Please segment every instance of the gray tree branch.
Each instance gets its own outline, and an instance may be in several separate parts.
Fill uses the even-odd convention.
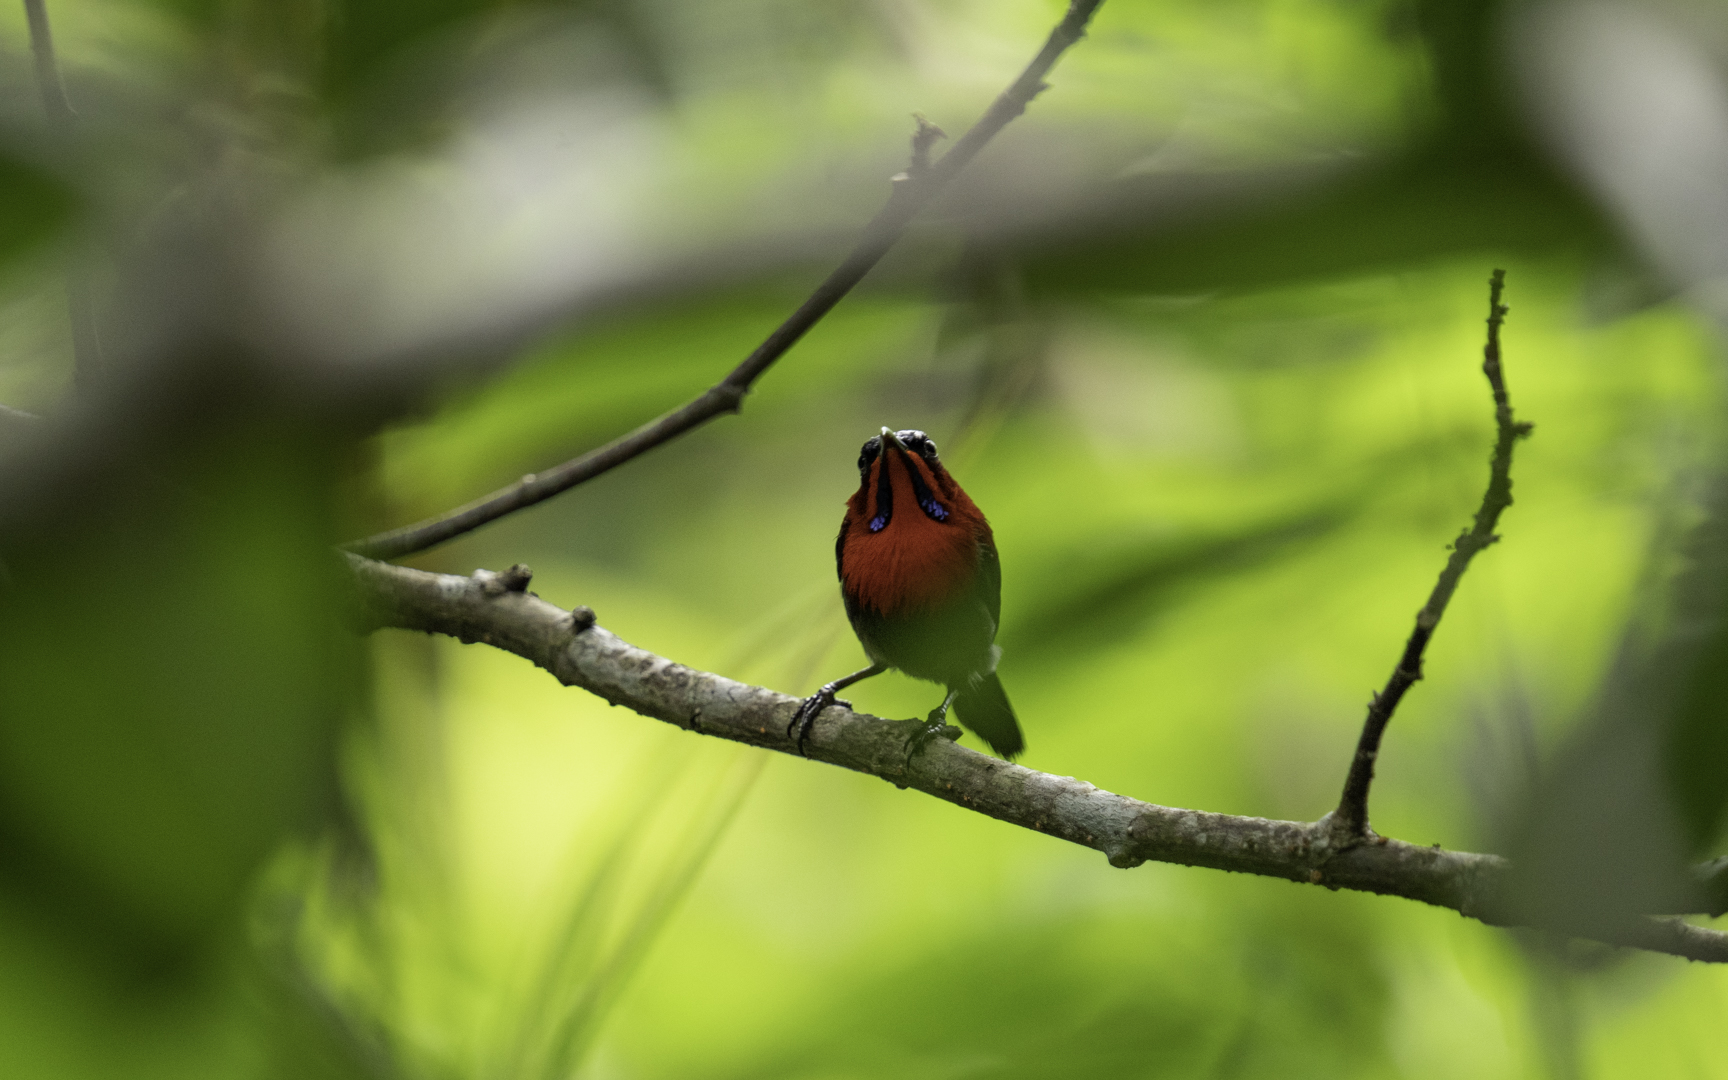
[[[643,425],[608,444],[440,516],[343,545],[347,550],[373,558],[392,559],[424,550],[570,489],[721,415],[738,412],[753,383],[847,295],[896,243],[914,216],[954,178],[1000,130],[1020,114],[1046,85],[1043,80],[1061,55],[1084,35],[1086,26],[1103,0],[1071,0],[1067,13],[1030,64],[944,156],[932,165],[926,162],[936,128],[919,117],[910,168],[896,178],[887,204],[866,227],[856,247],[798,308],[722,381],[685,405]]]
[[[806,744],[807,756],[923,792],[991,817],[1100,851],[1118,868],[1154,861],[1227,870],[1418,900],[1497,926],[1527,925],[1599,942],[1713,962],[1728,962],[1728,935],[1669,917],[1646,917],[1587,926],[1546,927],[1520,914],[1506,893],[1509,863],[1502,857],[1417,846],[1380,836],[1339,848],[1328,824],[1279,821],[1166,807],[1113,794],[1080,780],[1042,773],[939,740],[908,763],[904,743],[914,721],[888,721],[833,705],[822,713]],[[583,606],[566,612],[526,590],[531,576],[521,565],[499,575],[480,570],[471,578],[429,573],[346,555],[360,601],[358,618],[364,630],[387,627],[442,634],[515,652],[568,684],[689,731],[793,754],[786,727],[800,699],[686,667],[631,645],[594,624],[594,613]],[[1712,910],[1702,886],[1695,911]]]

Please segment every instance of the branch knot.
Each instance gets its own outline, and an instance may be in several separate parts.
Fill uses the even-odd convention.
[[[525,591],[533,576],[532,570],[524,564],[516,563],[500,574],[484,569],[476,569],[472,576],[480,585],[483,593],[488,596],[498,596],[508,593],[519,593]]]
[[[734,413],[741,411],[742,404],[748,390],[747,386],[737,384],[727,380],[713,386],[705,395],[719,411]]]

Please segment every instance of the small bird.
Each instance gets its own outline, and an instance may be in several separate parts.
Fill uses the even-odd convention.
[[[859,458],[860,488],[849,500],[836,544],[836,561],[846,613],[872,665],[826,685],[804,702],[787,728],[801,752],[812,725],[841,689],[890,669],[947,687],[947,695],[908,744],[908,757],[947,731],[946,716],[951,705],[962,724],[983,738],[996,753],[1011,761],[1025,746],[1013,709],[995,672],[1001,649],[993,644],[999,623],[1001,573],[991,529],[983,514],[943,467],[935,445],[923,431],[883,429],[863,445]]]

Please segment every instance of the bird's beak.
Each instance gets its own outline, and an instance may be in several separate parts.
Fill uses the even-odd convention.
[[[881,427],[881,436],[884,447],[891,445],[902,451],[907,451],[907,448],[894,431],[886,426]]]

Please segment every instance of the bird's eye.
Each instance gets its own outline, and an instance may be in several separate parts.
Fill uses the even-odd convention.
[[[936,446],[923,431],[915,429],[909,429],[897,433],[901,441],[906,447],[926,460],[933,462],[936,458]]]

